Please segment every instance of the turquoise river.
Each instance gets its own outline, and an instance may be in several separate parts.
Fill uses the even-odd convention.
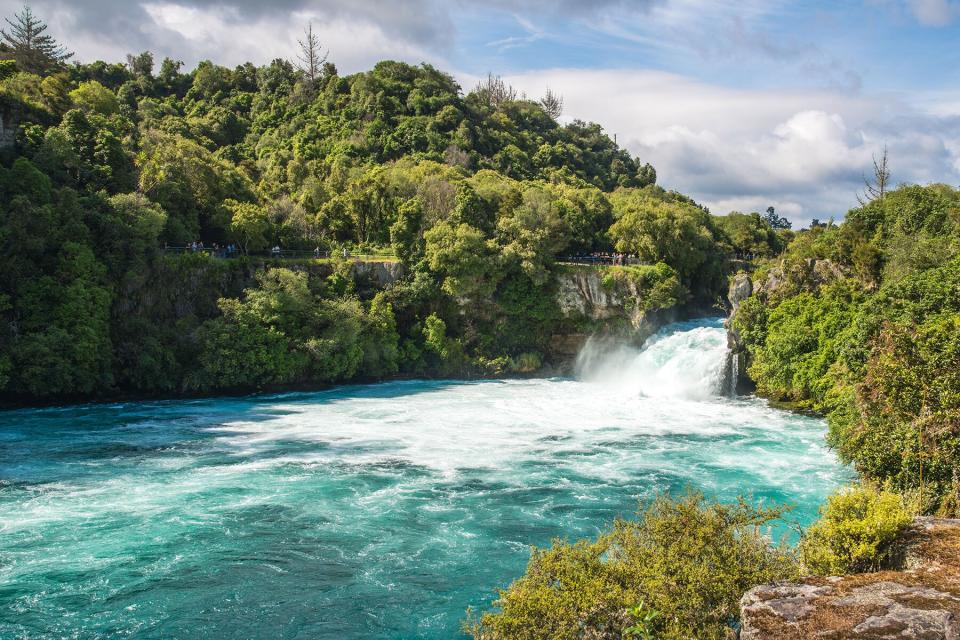
[[[826,495],[850,475],[823,445],[824,422],[774,409],[754,398],[728,398],[722,393],[726,343],[719,320],[673,324],[638,349],[590,344],[580,356],[576,378],[497,381],[405,381],[316,392],[240,398],[92,405],[0,412],[0,638],[407,639],[457,638],[466,607],[489,608],[496,590],[522,574],[532,545],[546,545],[553,538],[594,536],[617,515],[628,516],[658,492],[695,487],[721,499],[745,494],[762,501],[794,504],[793,520],[808,524]]]

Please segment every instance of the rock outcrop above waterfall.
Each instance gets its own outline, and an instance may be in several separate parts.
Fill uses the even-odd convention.
[[[673,320],[673,314],[664,312],[669,310],[658,310],[652,311],[641,308],[636,302],[642,295],[636,283],[629,279],[613,279],[605,283],[602,277],[603,272],[594,268],[572,269],[557,275],[557,303],[562,313],[569,318],[580,318],[596,322],[623,319],[632,332],[649,336],[665,324]]]
[[[678,317],[674,309],[645,310],[636,303],[641,294],[635,283],[628,279],[613,279],[604,283],[603,271],[593,268],[572,268],[557,275],[556,302],[563,316],[583,329],[554,336],[551,343],[551,355],[556,359],[574,358],[592,333],[616,334],[629,341],[639,344]]]
[[[816,638],[835,640],[858,638],[874,640],[960,640],[960,520],[918,518],[902,540],[899,555],[903,570],[824,578],[813,578],[795,583],[761,585],[751,590],[741,600],[741,640],[804,640]]]
[[[728,301],[734,314],[742,302],[750,297],[753,293],[753,284],[749,274],[741,272],[735,275],[731,281],[728,293]]]
[[[603,279],[603,271],[595,268],[584,267],[571,269],[558,273],[556,299],[558,307],[565,318],[580,329],[552,336],[550,347],[550,359],[559,371],[567,370],[592,334],[613,334],[629,342],[640,344],[663,327],[677,319],[676,309],[645,310],[636,303],[641,293],[634,282],[628,279],[611,279],[605,283]]]
[[[623,300],[616,291],[606,289],[603,285],[600,272],[596,269],[572,269],[557,275],[557,303],[562,313],[569,317],[579,315],[594,320],[606,320],[623,313]]]

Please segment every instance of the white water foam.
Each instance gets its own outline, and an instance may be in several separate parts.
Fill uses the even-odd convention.
[[[640,348],[602,339],[591,338],[577,358],[576,369],[578,378],[595,384],[611,386],[624,393],[635,392],[648,397],[705,400],[722,393],[728,351],[725,332],[716,326],[698,326],[693,323],[679,323],[670,326],[653,336]]]

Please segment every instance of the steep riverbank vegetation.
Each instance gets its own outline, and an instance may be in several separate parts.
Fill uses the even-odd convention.
[[[342,77],[332,63],[297,66],[285,60],[230,69],[206,61],[187,73],[175,59],[156,64],[150,52],[128,57],[127,63],[67,63],[67,51],[51,40],[36,44],[43,22],[25,9],[0,51],[0,111],[7,131],[16,130],[15,143],[0,151],[0,398],[15,402],[246,389],[376,378],[397,374],[436,375],[496,374],[537,369],[553,333],[584,329],[581,320],[561,317],[555,298],[557,257],[602,252],[632,253],[649,266],[628,276],[651,289],[635,298],[648,310],[687,303],[708,307],[720,298],[729,258],[743,252],[775,253],[778,240],[767,221],[754,214],[736,222],[715,218],[687,197],[658,188],[654,169],[617,146],[598,125],[579,121],[559,124],[559,98],[527,99],[493,76],[465,94],[450,76],[430,66],[385,61],[365,72]],[[250,260],[275,248],[342,255],[377,250],[402,263],[404,277],[381,292],[356,285],[342,265],[327,273],[310,268],[313,261]],[[163,248],[200,242],[207,248],[231,246],[230,258],[172,255]],[[299,273],[250,274],[255,264],[290,267]],[[241,288],[226,273],[247,272]],[[197,304],[192,295],[205,286],[205,299]]]
[[[830,424],[829,441],[844,460],[851,462],[864,477],[889,484],[918,502],[920,511],[949,515],[960,513],[960,192],[948,185],[900,186],[849,212],[844,222],[799,233],[781,257],[762,263],[753,275],[756,293],[741,305],[733,324],[750,356],[750,372],[760,394],[824,412]]]

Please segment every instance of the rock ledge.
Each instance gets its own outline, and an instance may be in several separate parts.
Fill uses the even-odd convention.
[[[824,578],[810,578],[797,583],[770,584],[758,586],[745,594],[741,601],[741,640],[801,640],[812,639],[839,640],[851,638],[874,640],[960,640],[960,520],[919,518],[904,538],[900,555],[904,570]]]

